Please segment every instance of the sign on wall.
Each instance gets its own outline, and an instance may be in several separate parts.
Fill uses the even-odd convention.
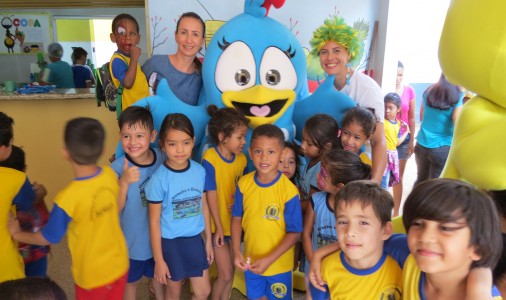
[[[49,13],[27,13],[5,12],[0,12],[0,16],[2,28],[0,30],[4,30],[3,39],[3,43],[0,43],[0,54],[11,53],[32,53],[43,52],[46,47],[53,41],[52,26],[50,15]]]

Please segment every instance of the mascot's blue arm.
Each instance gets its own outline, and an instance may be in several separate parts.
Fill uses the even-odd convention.
[[[306,120],[315,114],[328,114],[336,119],[341,129],[342,127],[342,120],[346,112],[350,109],[357,106],[355,101],[345,94],[336,90],[333,85],[334,77],[330,76],[316,89],[312,95],[295,102],[295,106],[294,110],[293,119],[296,129],[296,139],[301,142],[302,136],[302,132]]]

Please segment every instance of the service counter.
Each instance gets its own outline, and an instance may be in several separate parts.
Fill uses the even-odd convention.
[[[64,160],[62,155],[64,126],[68,120],[78,117],[90,117],[98,119],[104,126],[106,131],[106,146],[104,154],[99,162],[101,164],[109,164],[108,159],[115,151],[118,140],[118,130],[115,112],[110,112],[105,106],[97,107],[94,93],[94,89],[58,89],[48,93],[21,95],[13,93],[0,92],[0,110],[14,119],[14,144],[23,148],[26,154],[27,172],[30,180],[44,184],[48,192],[46,202],[51,202],[58,191],[64,187],[73,179],[73,175],[70,164]]]

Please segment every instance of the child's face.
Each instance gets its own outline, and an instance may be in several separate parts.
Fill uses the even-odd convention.
[[[409,229],[407,237],[410,251],[414,257],[420,270],[428,274],[447,274],[453,276],[459,274],[467,274],[472,262],[481,258],[476,254],[474,246],[470,246],[471,232],[469,227],[464,218],[451,222],[442,222],[423,219],[418,219],[413,221]]]
[[[278,170],[282,172],[286,176],[290,179],[294,176],[296,169],[296,157],[294,152],[291,148],[287,147],[285,147],[282,152],[279,163],[278,168]]]
[[[221,140],[221,144],[226,148],[226,150],[237,155],[243,152],[246,141],[245,137],[248,129],[248,127],[244,125],[234,130],[234,132],[228,137],[226,137]]]
[[[278,173],[278,167],[283,148],[278,139],[265,136],[259,136],[251,141],[250,146],[248,150],[250,156],[259,176],[263,178],[273,179]]]
[[[370,136],[366,136],[361,125],[355,122],[352,122],[346,126],[342,129],[340,137],[342,146],[344,150],[359,154],[361,147],[366,143]]]
[[[333,195],[337,193],[339,189],[338,187],[333,184],[330,176],[327,171],[326,165],[322,163],[320,169],[320,171],[317,175],[317,183],[320,190],[324,191]]]
[[[383,252],[383,246],[384,240],[388,239],[392,232],[392,226],[390,221],[383,227],[381,222],[374,212],[372,205],[368,205],[364,208],[358,200],[347,204],[343,201],[339,201],[336,214],[336,228],[339,244],[342,250],[345,254],[346,260],[352,267],[359,269],[365,269],[374,266],[379,260]]]
[[[194,143],[194,139],[186,133],[182,131],[174,129],[169,129],[165,137],[161,142],[162,149],[166,154],[168,158],[166,163],[173,169],[180,170],[186,168],[186,167],[191,156]]]
[[[129,155],[132,160],[136,163],[142,165],[151,163],[151,161],[147,161],[149,157],[149,149],[150,143],[154,142],[156,138],[156,130],[150,131],[139,122],[136,123],[129,126],[128,124],[124,124],[120,131],[120,139],[124,152]]]
[[[11,139],[11,140],[7,146],[3,145],[0,146],[0,161],[3,161],[9,158],[11,154],[12,150],[12,145],[13,139]]]
[[[117,44],[118,50],[128,55],[129,55],[132,47],[138,45],[140,41],[140,35],[137,29],[136,25],[133,21],[126,19],[122,19],[124,20],[120,20],[115,32],[111,33],[111,40]]]
[[[196,55],[203,45],[204,38],[204,34],[202,25],[200,21],[194,18],[190,17],[186,17],[180,20],[178,31],[175,34],[175,39],[178,46],[178,50],[176,50],[186,56],[193,57]]]
[[[307,134],[305,130],[303,130],[301,149],[305,157],[310,158],[315,158],[319,157],[321,153],[321,150],[318,146],[313,143],[313,139]]]
[[[385,105],[385,119],[390,120],[392,121],[396,119],[398,114],[400,111],[400,109],[394,104],[390,102],[385,102],[384,107]]]

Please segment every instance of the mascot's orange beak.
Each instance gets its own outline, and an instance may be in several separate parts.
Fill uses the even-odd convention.
[[[241,91],[227,91],[222,93],[222,100],[225,106],[234,108],[241,112],[250,120],[250,124],[253,129],[260,125],[265,124],[272,124],[278,120],[293,103],[296,96],[294,90],[277,90],[268,88],[260,85]]]

